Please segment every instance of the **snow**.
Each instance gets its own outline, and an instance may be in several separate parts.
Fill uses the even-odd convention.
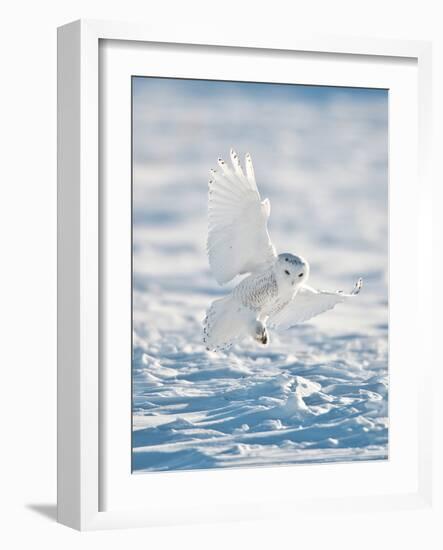
[[[387,95],[386,91],[261,85],[138,78],[134,80],[133,290],[133,472],[387,459],[388,455],[387,136]],[[311,264],[310,286],[349,291],[360,275],[365,282],[361,295],[314,320],[285,332],[270,331],[270,344],[264,348],[249,340],[225,353],[206,352],[202,340],[202,320],[210,301],[225,294],[233,284],[220,287],[210,272],[205,249],[207,222],[207,175],[219,155],[226,157],[232,145],[242,154],[251,152],[260,193],[271,200],[270,235],[279,252],[292,252],[306,257]]]

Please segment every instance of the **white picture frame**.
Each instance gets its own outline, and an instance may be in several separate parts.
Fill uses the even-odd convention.
[[[134,44],[174,44],[177,49],[192,44],[210,60],[212,47],[226,48],[232,57],[249,50],[270,51],[283,56],[289,52],[300,52],[367,63],[372,59],[389,59],[392,64],[410,59],[416,65],[418,126],[414,127],[418,135],[418,177],[411,175],[411,196],[419,200],[416,221],[409,226],[412,240],[417,243],[422,264],[429,263],[433,251],[425,244],[431,241],[430,215],[431,203],[431,188],[428,153],[430,149],[430,84],[431,48],[429,43],[419,42],[302,36],[277,41],[251,37],[226,40],[205,35],[188,37],[185,32],[168,36],[142,25],[95,21],[78,21],[59,28],[58,36],[58,285],[58,519],[62,523],[80,530],[285,516],[295,511],[314,512],[334,503],[335,509],[345,511],[351,509],[371,510],[426,507],[431,505],[432,485],[430,416],[431,404],[422,391],[431,374],[431,346],[425,320],[431,318],[430,286],[419,284],[425,274],[418,269],[414,297],[417,307],[415,326],[419,332],[419,345],[425,348],[425,359],[417,376],[417,405],[415,422],[417,426],[417,454],[410,466],[416,473],[410,483],[385,492],[340,493],[333,485],[326,493],[313,489],[311,499],[305,493],[302,500],[276,492],[259,497],[253,491],[255,473],[250,476],[247,470],[226,472],[165,474],[145,476],[151,500],[156,491],[168,494],[190,491],[195,484],[218,491],[229,483],[244,483],[251,490],[247,508],[242,501],[234,503],[227,492],[211,502],[208,493],[201,492],[201,497],[208,500],[190,505],[177,499],[177,505],[140,506],[134,493],[122,490],[121,502],[117,491],[109,510],[103,503],[103,485],[116,477],[102,455],[109,451],[104,428],[108,408],[102,404],[120,387],[116,383],[103,389],[100,343],[101,323],[100,306],[107,293],[99,284],[103,275],[102,240],[106,225],[100,225],[100,215],[104,207],[100,184],[100,160],[101,150],[99,116],[101,108],[99,90],[101,54],[100,47],[107,40],[126,45],[126,56]],[[288,475],[288,469],[274,468],[267,486],[269,490]],[[338,483],[347,476],[348,465],[340,465],[336,470]]]

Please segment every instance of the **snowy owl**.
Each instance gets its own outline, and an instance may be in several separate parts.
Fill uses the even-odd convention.
[[[219,170],[210,170],[208,206],[208,227],[207,250],[211,270],[220,286],[230,281],[237,275],[248,274],[227,296],[216,300],[209,307],[204,322],[204,342],[208,350],[219,350],[228,348],[234,343],[250,337],[265,345],[269,342],[268,326],[288,328],[312,318],[357,295],[362,287],[362,279],[358,280],[351,293],[320,291],[306,285],[309,274],[309,264],[303,257],[289,253],[277,254],[268,232],[267,223],[270,213],[270,203],[268,199],[262,201],[256,184],[251,156],[246,153],[244,173],[237,153],[231,149],[230,154],[232,167],[219,157],[218,162]]]

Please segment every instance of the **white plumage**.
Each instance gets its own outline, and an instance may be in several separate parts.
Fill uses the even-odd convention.
[[[309,276],[309,265],[302,257],[287,253],[278,256],[269,236],[267,225],[270,213],[270,203],[268,199],[262,200],[256,184],[252,160],[248,153],[245,158],[245,173],[242,168],[237,154],[231,149],[231,167],[219,157],[218,161],[219,169],[210,171],[208,209],[208,232],[207,249],[211,270],[219,284],[224,284],[238,275],[249,273],[227,296],[212,303],[204,320],[204,340],[208,349],[213,350],[225,348],[247,337],[252,337],[263,344],[267,344],[269,340],[267,326],[279,326],[287,328],[311,318],[358,294],[363,283],[360,278],[351,293],[319,291],[304,284]]]
[[[208,236],[208,252],[211,269],[217,281],[221,284],[226,283],[237,275],[260,270],[274,262],[277,256],[269,236],[266,224],[270,214],[270,204],[268,200],[261,201],[255,181],[251,158],[247,154],[246,159],[247,176],[243,172],[237,154],[231,150],[232,169],[222,160],[218,159],[219,171],[211,170],[209,184],[209,200],[208,215],[209,219]]]

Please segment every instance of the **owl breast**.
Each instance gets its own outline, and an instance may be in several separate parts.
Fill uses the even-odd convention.
[[[258,275],[251,275],[243,280],[233,291],[233,295],[246,307],[258,313],[268,310],[273,308],[278,300],[278,287],[276,278],[272,270]]]

